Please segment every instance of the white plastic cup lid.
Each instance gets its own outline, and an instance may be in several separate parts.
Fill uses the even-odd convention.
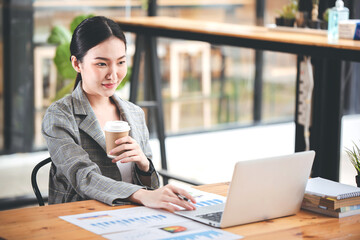
[[[110,132],[122,132],[129,131],[130,129],[130,127],[128,123],[124,121],[107,121],[105,124],[104,130]]]

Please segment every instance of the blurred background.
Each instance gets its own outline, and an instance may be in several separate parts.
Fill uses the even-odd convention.
[[[263,64],[262,89],[255,89],[255,51],[251,49],[212,45],[202,42],[158,38],[158,53],[160,64],[168,165],[168,169],[175,174],[203,183],[211,183],[231,180],[233,167],[236,161],[294,153],[295,133],[295,111],[297,60],[296,55],[265,51]],[[54,29],[62,34],[71,36],[70,25],[76,17],[90,14],[110,17],[147,16],[146,0],[1,0],[0,5],[0,53],[0,208],[11,207],[11,203],[21,201],[25,202],[34,197],[30,182],[30,175],[34,165],[48,156],[47,148],[41,134],[41,120],[48,106],[56,99],[66,94],[66,86],[71,86],[73,78],[64,77],[53,61],[58,45],[48,40]],[[158,0],[157,15],[214,21],[246,25],[263,25],[274,24],[279,11],[289,0],[268,1],[242,0]],[[352,74],[358,67],[355,63],[346,69],[344,96],[344,115],[342,123],[342,148],[360,140],[360,103],[358,94],[360,85]],[[341,159],[340,181],[354,186],[356,172],[343,152]],[[159,144],[154,130],[150,127],[151,141],[156,168],[160,168]],[[132,59],[135,49],[135,36],[127,33],[129,70],[131,71]],[[48,179],[48,167],[40,171],[39,180],[41,190],[46,194]],[[129,82],[117,92],[124,99],[129,99]],[[174,80],[181,84],[180,92],[176,95],[172,89]],[[262,94],[261,105],[254,109],[254,98]],[[261,3],[265,14],[259,19],[256,6]],[[210,87],[204,89],[204,84]]]

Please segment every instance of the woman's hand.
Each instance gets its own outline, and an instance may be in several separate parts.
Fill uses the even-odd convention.
[[[144,172],[148,172],[150,167],[149,162],[138,143],[132,138],[129,136],[128,136],[117,139],[115,142],[118,146],[113,149],[108,153],[111,155],[117,155],[120,153],[122,153],[111,161],[114,163],[120,161],[121,163],[134,162],[135,162],[140,170]]]
[[[196,203],[196,200],[186,191],[180,188],[176,187],[172,185],[167,185],[156,190],[152,191],[141,189],[136,192],[129,197],[129,200],[133,202],[139,203],[145,206],[153,208],[159,208],[167,210],[171,212],[182,210],[175,205],[181,206],[187,210],[194,210],[197,208],[191,203]],[[185,197],[190,201],[182,200],[179,198],[178,194]]]

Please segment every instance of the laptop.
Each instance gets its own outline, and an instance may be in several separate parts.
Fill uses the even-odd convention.
[[[174,213],[215,227],[222,228],[254,222],[277,218],[296,214],[300,209],[304,195],[305,189],[311,170],[315,155],[315,151],[307,151],[284,156],[237,162],[235,166],[231,182],[228,190],[227,199],[225,203],[198,208],[193,211],[178,211]]]

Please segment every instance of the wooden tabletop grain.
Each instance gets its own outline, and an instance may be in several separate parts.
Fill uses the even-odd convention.
[[[59,216],[125,208],[132,207],[135,205],[127,206],[120,206],[112,207],[94,200],[83,201],[39,207],[34,207],[2,211],[0,213],[0,239],[98,239],[102,237],[100,236],[60,219]],[[324,216],[306,211],[301,211],[293,216],[286,217],[228,228],[224,230],[244,236],[248,239],[301,239],[305,238],[314,239],[360,239],[360,215],[353,216],[340,219]],[[226,196],[228,187],[228,183],[214,184],[199,186],[198,189]]]

